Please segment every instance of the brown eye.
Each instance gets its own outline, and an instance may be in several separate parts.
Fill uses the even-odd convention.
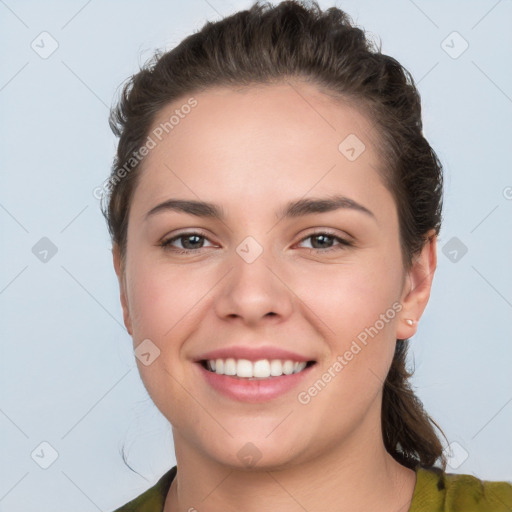
[[[312,240],[312,247],[310,250],[317,252],[327,252],[335,250],[341,250],[345,247],[352,246],[351,242],[335,235],[327,232],[316,232],[309,235],[301,240],[301,242],[310,239]],[[333,242],[338,242],[338,244],[333,246]]]
[[[185,232],[164,241],[160,244],[164,249],[182,254],[196,252],[203,247],[204,241],[208,239],[200,232]],[[174,247],[172,244],[177,241],[180,241],[182,248],[178,247]]]

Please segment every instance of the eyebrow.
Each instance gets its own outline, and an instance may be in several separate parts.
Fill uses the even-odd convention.
[[[290,202],[286,204],[284,208],[277,213],[277,217],[294,218],[311,214],[329,212],[341,209],[348,209],[361,212],[375,219],[375,215],[366,207],[347,197],[340,195],[337,195],[325,198],[308,198]],[[157,205],[147,212],[145,218],[146,220],[156,214],[167,211],[173,211],[185,213],[199,217],[225,220],[225,213],[221,206],[214,203],[193,200],[169,199]]]

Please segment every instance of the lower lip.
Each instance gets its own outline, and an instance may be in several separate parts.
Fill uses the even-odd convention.
[[[257,403],[271,400],[291,390],[299,384],[310,372],[315,365],[311,365],[300,372],[295,374],[285,375],[263,379],[255,379],[241,378],[218,374],[205,369],[201,363],[196,363],[209,385],[220,393],[232,399],[240,401]]]

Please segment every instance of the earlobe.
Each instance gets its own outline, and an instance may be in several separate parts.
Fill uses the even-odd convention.
[[[405,339],[409,338],[415,334],[417,330],[418,322],[425,309],[429,299],[434,274],[437,264],[437,236],[432,229],[427,235],[426,241],[420,253],[414,257],[412,265],[407,274],[402,292],[402,308],[397,329],[397,339]]]
[[[121,260],[120,250],[117,244],[114,244],[112,250],[113,258],[113,262],[116,274],[118,279],[120,290],[120,299],[122,307],[123,313],[123,318],[125,326],[129,334],[133,336],[132,329],[132,325],[129,310],[129,305],[127,295],[126,287],[125,274],[123,266]]]

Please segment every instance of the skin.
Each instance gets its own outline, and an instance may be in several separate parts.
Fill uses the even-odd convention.
[[[413,494],[416,473],[397,463],[384,448],[380,424],[383,382],[391,364],[396,339],[412,337],[428,300],[436,262],[436,237],[430,238],[407,272],[402,261],[396,204],[382,180],[375,135],[367,118],[349,104],[336,102],[310,84],[296,82],[237,89],[218,87],[193,95],[199,104],[146,157],[130,209],[126,258],[123,263],[117,247],[113,246],[114,266],[119,280],[124,322],[136,345],[149,338],[161,353],[148,367],[136,359],[142,379],[155,404],[172,425],[178,471],[165,502],[165,511],[239,511],[241,502],[246,512],[265,510],[296,511],[407,511]],[[303,385],[275,399],[258,404],[235,401],[215,392],[200,375],[195,358],[209,350],[236,345],[274,345],[306,355],[317,362]],[[298,403],[297,392],[307,390],[337,360],[365,328],[371,326],[396,302],[402,308],[323,390],[306,404]],[[322,198],[339,193],[367,207],[374,215],[347,208],[283,220],[277,212],[289,201],[305,198]],[[227,217],[222,221],[168,210],[145,219],[146,212],[169,198],[201,200],[220,204]],[[367,148],[355,161],[349,161],[337,147],[350,134],[356,134]],[[264,251],[253,263],[247,263],[235,250],[248,235],[254,238]],[[193,254],[179,254],[158,244],[175,236],[198,228],[205,233],[205,239],[179,238],[172,245],[175,249],[192,248]],[[236,454],[250,441],[262,457],[250,468]],[[164,107],[154,121],[155,128],[185,102],[187,98]],[[310,234],[326,231],[353,242],[353,246],[342,245],[333,237],[323,242]],[[405,319],[417,321],[411,327]]]

